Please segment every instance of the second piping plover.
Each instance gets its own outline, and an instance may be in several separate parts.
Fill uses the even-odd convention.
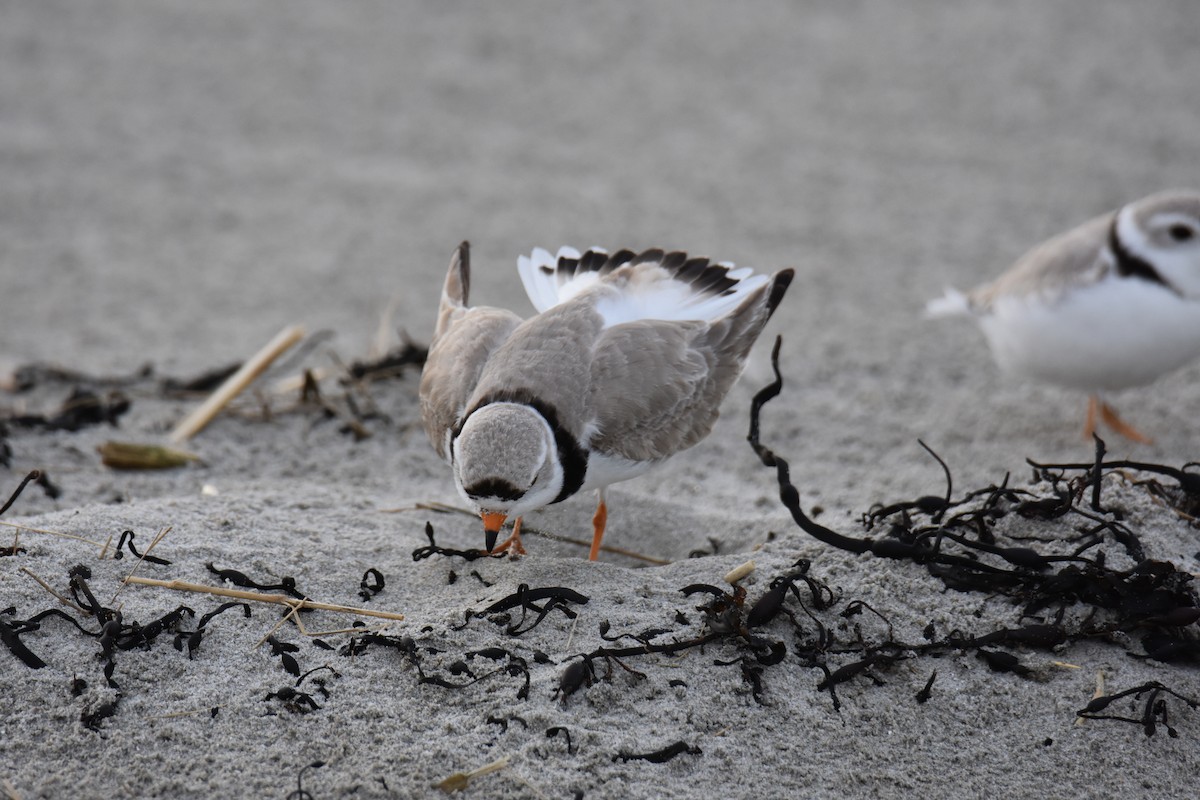
[[[746,356],[794,277],[791,269],[768,276],[676,252],[649,250],[644,252],[560,249],[556,257],[541,248],[518,260],[520,276],[538,314],[526,321],[502,308],[468,306],[469,250],[465,241],[455,252],[444,285],[436,327],[420,385],[422,416],[427,433],[436,451],[450,463],[456,488],[483,518],[487,552],[495,550],[497,534],[507,517],[514,517],[514,534],[501,547],[521,552],[520,516],[589,489],[599,491],[590,558],[596,560],[607,518],[603,487],[638,475],[707,436],[717,418],[720,403],[744,367]]]
[[[952,289],[926,307],[932,316],[966,314],[976,317],[1002,370],[1090,393],[1085,433],[1089,438],[1095,429],[1097,413],[1114,431],[1141,443],[1150,440],[1120,418],[1104,398],[1104,392],[1144,385],[1200,356],[1200,192],[1174,191],[1151,195],[1085,223],[1034,248],[995,281],[964,294]]]

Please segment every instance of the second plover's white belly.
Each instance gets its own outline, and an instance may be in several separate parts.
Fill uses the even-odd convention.
[[[1052,302],[1036,296],[999,298],[980,322],[999,366],[1005,371],[1092,392],[1144,385],[1200,356],[1200,303],[1183,300],[1157,284],[1141,281],[1106,279],[1085,288],[1072,290]]]

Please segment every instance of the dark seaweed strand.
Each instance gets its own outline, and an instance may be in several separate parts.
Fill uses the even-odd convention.
[[[0,619],[0,640],[9,650],[12,654],[28,667],[32,669],[40,669],[46,666],[45,662],[28,648],[20,639],[18,628]]]
[[[953,484],[951,471],[945,461],[931,448],[922,440],[918,438],[918,444],[924,449],[936,460],[943,470],[946,477],[947,488],[945,497],[941,508],[936,511],[931,519],[935,524],[941,521],[942,517],[951,504]]]
[[[751,411],[750,442],[765,465],[776,467],[783,502],[802,529],[822,542],[856,553],[869,552],[876,556],[913,559],[953,589],[1004,593],[1025,601],[1027,615],[1053,604],[1071,604],[1080,600],[1095,607],[1115,611],[1124,618],[1113,627],[1093,632],[1102,636],[1119,628],[1149,626],[1151,632],[1143,642],[1149,655],[1160,660],[1188,660],[1200,657],[1200,645],[1185,632],[1163,628],[1163,620],[1188,617],[1200,604],[1200,599],[1189,585],[1191,578],[1170,564],[1146,560],[1132,532],[1072,504],[1073,492],[1057,493],[1055,503],[1061,506],[1052,516],[1073,512],[1098,523],[1092,531],[1111,530],[1139,565],[1122,572],[1105,567],[1102,559],[1091,561],[1075,556],[1044,555],[1029,547],[1000,547],[981,538],[977,541],[950,531],[951,523],[970,524],[969,515],[959,515],[943,525],[914,530],[905,508],[932,515],[947,505],[943,498],[923,499],[894,507],[906,515],[901,522],[894,522],[888,539],[874,540],[844,536],[814,523],[800,509],[798,492],[788,479],[786,462],[758,442],[760,406],[778,394],[783,383],[778,368],[778,340],[771,356],[776,379],[756,395]],[[995,555],[1017,568],[1006,569],[981,563],[975,558],[941,551],[942,541],[951,541],[970,549]],[[1182,484],[1198,475],[1151,464],[1152,470],[1175,476]],[[1045,574],[1052,563],[1064,561],[1081,564]],[[1075,466],[1091,474],[1096,464],[1036,466]],[[994,487],[990,491],[988,503],[1004,493]],[[1117,463],[1127,466],[1148,466],[1130,462],[1100,462],[1105,466]],[[1036,501],[1022,501],[1016,510],[1032,505]],[[967,497],[981,496],[981,492],[972,492]],[[873,511],[875,521],[883,515]]]
[[[359,596],[364,600],[369,600],[380,592],[385,588],[386,582],[383,574],[377,569],[373,567],[367,569],[360,581],[360,587]]]
[[[480,558],[507,558],[507,553],[488,553],[481,549],[463,550],[443,547],[436,544],[434,530],[431,522],[426,521],[425,533],[430,545],[415,548],[411,554],[414,561],[420,561],[436,555],[451,557],[459,557],[469,562]],[[482,581],[477,572],[473,572]]]
[[[553,726],[548,728],[545,732],[546,737],[553,739],[561,733],[565,739],[567,746],[567,752],[570,756],[576,752],[576,748],[572,740],[570,730],[563,726]]]
[[[216,567],[211,561],[206,564],[209,571],[218,576],[218,578],[240,587],[272,592],[281,591],[299,600],[307,599],[305,595],[297,590],[295,579],[290,576],[284,576],[277,584],[260,584],[236,569],[224,569]]]
[[[1095,698],[1083,709],[1076,712],[1078,717],[1097,720],[1109,720],[1141,725],[1146,736],[1152,736],[1156,733],[1159,723],[1163,725],[1171,738],[1178,738],[1178,732],[1167,723],[1167,705],[1160,695],[1165,694],[1171,695],[1187,704],[1193,710],[1200,709],[1200,702],[1177,692],[1157,681],[1151,681],[1121,692]],[[1143,694],[1148,694],[1141,717],[1135,718],[1098,713],[1114,701],[1132,695],[1138,699]]]
[[[296,780],[297,789],[286,796],[285,800],[314,800],[313,795],[303,788],[303,783],[304,773],[310,769],[319,769],[326,765],[324,761],[315,761],[303,767],[298,773]],[[464,241],[464,248],[466,244]]]
[[[364,362],[353,361],[348,369],[350,375],[357,380],[387,377],[401,374],[404,369],[409,367],[418,368],[424,364],[428,356],[428,348],[410,341],[405,341],[401,346],[376,359]]]
[[[801,529],[824,543],[856,554],[869,553],[878,557],[897,559],[910,559],[918,563],[954,568],[967,573],[986,573],[998,580],[1017,581],[1018,577],[1003,569],[983,563],[971,557],[943,552],[936,546],[940,539],[949,538],[968,548],[990,553],[1023,568],[1043,569],[1052,560],[1027,547],[999,548],[953,535],[941,528],[934,537],[884,538],[879,539],[850,537],[831,530],[817,523],[804,514],[800,504],[799,492],[791,482],[788,462],[759,442],[761,406],[781,393],[782,377],[778,367],[778,358],[781,342],[780,336],[773,347],[771,358],[775,380],[758,392],[752,402],[748,441],[765,466],[776,468],[781,500]],[[950,504],[942,498],[922,498],[901,506],[936,513]],[[1066,509],[1085,516],[1089,513],[1071,506]],[[1110,521],[1089,517],[1107,526],[1111,525]],[[944,462],[938,457],[939,463],[945,468]]]
[[[555,694],[567,702],[569,696],[597,679],[597,664],[608,664],[610,676],[614,665],[644,679],[644,675],[621,660],[656,654],[673,655],[713,643],[735,646],[738,654],[734,658],[714,660],[715,665],[738,665],[757,702],[764,702],[763,669],[783,662],[789,647],[761,635],[766,624],[780,615],[790,618],[798,636],[793,651],[803,666],[819,670],[824,675],[817,688],[830,694],[835,710],[841,708],[836,688],[862,677],[879,686],[884,684],[874,673],[913,657],[974,649],[991,669],[1029,678],[1035,673],[1014,654],[996,648],[1002,647],[1050,650],[1070,640],[1098,635],[1100,630],[1069,631],[1061,624],[1035,624],[998,630],[975,637],[954,631],[937,640],[929,630],[922,645],[894,641],[890,622],[881,612],[858,600],[847,604],[841,618],[866,610],[879,617],[888,630],[887,639],[874,642],[864,640],[857,624],[848,637],[821,623],[803,601],[810,594],[816,611],[832,609],[837,594],[829,587],[807,573],[808,563],[801,560],[789,571],[770,581],[767,589],[753,604],[745,603],[745,590],[726,591],[716,586],[697,584],[681,589],[686,596],[702,594],[710,600],[698,608],[705,613],[708,630],[690,638],[677,638],[659,643],[651,641],[671,630],[655,628],[635,634],[608,635],[609,624],[601,622],[601,637],[611,644],[631,638],[637,645],[603,647],[570,658],[564,668]],[[422,661],[422,652],[441,652],[417,645],[411,638],[364,634],[343,648],[343,655],[358,655],[371,643],[399,649],[418,672],[420,683],[459,691],[492,677],[505,674],[525,679],[517,699],[527,699],[530,676],[526,662],[500,646],[471,651],[448,667],[448,674],[431,671]],[[531,606],[530,597],[555,603],[575,593],[564,587],[521,588],[486,609],[493,613]],[[466,662],[476,658],[509,663],[479,675]],[[790,594],[817,627],[799,624],[786,601]],[[827,660],[844,654],[855,658],[832,669]],[[930,700],[933,675],[917,701]],[[677,625],[689,622],[675,615]]]
[[[123,558],[123,550],[127,547],[130,553],[137,559],[160,565],[170,565],[172,562],[166,559],[147,554],[143,554],[138,551],[134,544],[135,533],[131,530],[124,530],[121,535],[113,555],[114,559],[119,559]]]
[[[826,544],[858,554],[871,551],[873,543],[871,539],[858,539],[842,535],[816,523],[805,515],[800,505],[798,492],[790,481],[790,467],[788,462],[760,443],[760,414],[762,406],[782,392],[783,380],[778,364],[778,359],[783,337],[778,335],[772,349],[771,362],[775,380],[757,393],[752,400],[750,425],[748,441],[764,465],[776,469],[780,492],[780,499],[792,514],[793,518],[803,530]]]
[[[40,479],[42,475],[41,471],[36,469],[29,472],[22,480],[16,489],[0,509],[0,515],[3,515],[13,504],[22,493],[27,485],[32,481]]]
[[[1110,470],[1128,469],[1164,475],[1172,478],[1178,482],[1180,489],[1190,494],[1200,494],[1200,472],[1191,472],[1167,465],[1127,460],[1100,461],[1099,467]],[[1097,463],[1044,463],[1026,459],[1027,463],[1039,471],[1050,470],[1090,470],[1096,468]]]
[[[498,614],[516,608],[521,608],[522,612],[521,618],[516,623],[508,624],[509,620],[507,616],[501,617],[502,624],[507,624],[506,633],[511,636],[519,636],[535,628],[552,612],[556,610],[562,612],[568,619],[573,619],[578,615],[568,607],[568,603],[585,604],[589,602],[589,598],[566,587],[550,587],[530,588],[528,584],[521,583],[515,592],[497,601],[482,611],[469,610],[465,612],[464,623],[455,630],[461,630],[469,624],[471,619]],[[529,611],[537,614],[535,620],[526,627],[522,627]],[[542,606],[536,605],[539,600],[547,600]]]
[[[633,760],[644,760],[653,763],[664,763],[682,754],[701,755],[703,751],[697,746],[691,745],[681,740],[654,751],[645,753],[630,753],[626,751],[621,751],[612,757],[612,761],[620,760],[626,762]]]

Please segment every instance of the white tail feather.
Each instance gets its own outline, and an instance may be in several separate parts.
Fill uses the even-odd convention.
[[[563,257],[577,259],[582,255],[573,248],[565,246],[559,249],[557,254],[553,255],[543,248],[535,248],[529,257],[522,256],[518,257],[518,270],[528,296],[535,308],[540,313],[578,293],[584,286],[571,286],[576,281],[570,280],[560,283],[556,268],[559,259]],[[591,248],[602,252],[601,248]]]
[[[925,317],[930,318],[967,315],[973,312],[968,296],[953,288],[947,287],[943,296],[929,301],[925,308]]]
[[[738,282],[727,294],[698,291],[689,283],[676,279],[664,269],[649,269],[636,274],[617,297],[605,297],[597,302],[596,308],[604,317],[607,326],[640,319],[716,321],[736,309],[746,297],[770,281],[770,276],[754,273],[753,269],[746,267],[735,269],[732,263],[720,262],[716,265],[728,268],[727,277]],[[530,300],[539,313],[571,299],[602,280],[604,276],[594,271],[578,272],[570,278],[558,273],[556,268],[560,258],[580,259],[581,253],[573,248],[563,247],[554,255],[541,248],[534,249],[530,256],[518,257],[518,270]],[[593,247],[592,251],[604,253],[603,248]]]
[[[605,297],[596,302],[596,309],[604,318],[606,327],[637,320],[648,319],[677,321],[692,320],[715,321],[734,311],[748,295],[766,284],[770,279],[765,275],[753,275],[740,281],[729,294],[711,294],[695,291],[689,284],[670,278],[666,271],[654,271],[651,280],[629,282],[622,293],[615,297]]]

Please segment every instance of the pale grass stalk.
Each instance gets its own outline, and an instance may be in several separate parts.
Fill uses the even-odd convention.
[[[197,408],[180,422],[167,438],[173,443],[179,444],[199,433],[227,404],[251,383],[275,360],[304,336],[304,329],[300,326],[289,326],[281,331],[265,346],[224,382]]]

